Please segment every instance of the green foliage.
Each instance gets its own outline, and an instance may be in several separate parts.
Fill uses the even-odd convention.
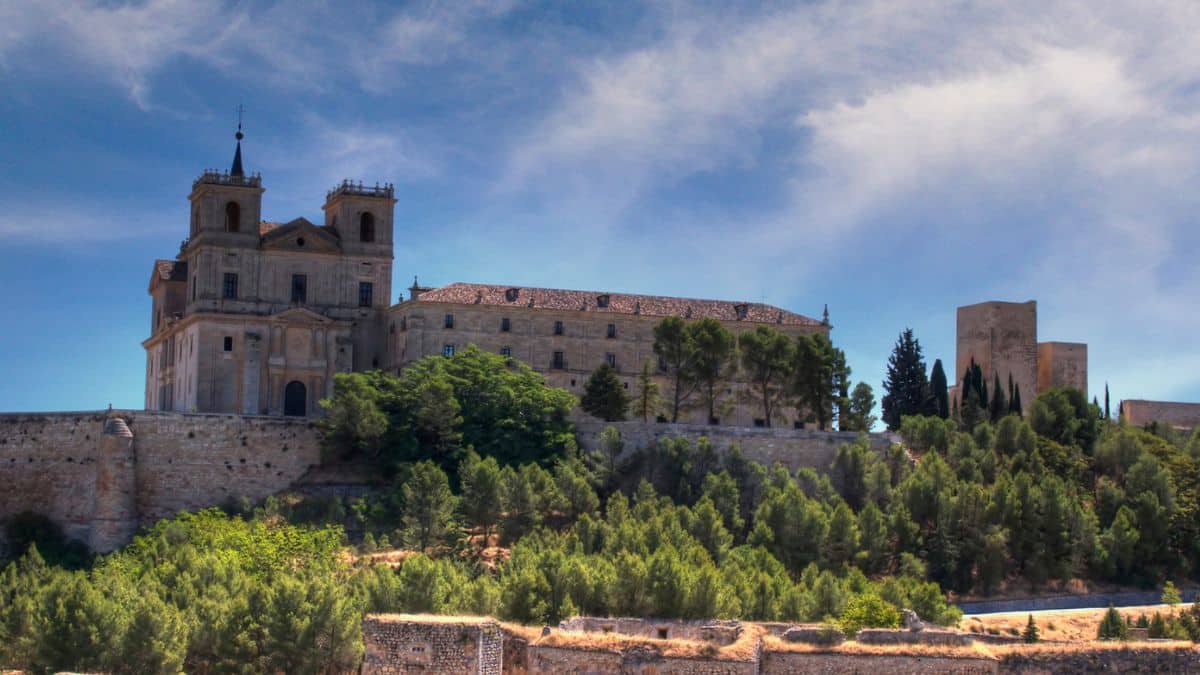
[[[1102,619],[1098,629],[1097,638],[1103,640],[1127,640],[1129,636],[1128,626],[1116,609],[1110,606],[1108,610]]]
[[[406,543],[417,550],[424,552],[446,545],[456,530],[455,516],[458,500],[452,492],[446,474],[431,461],[423,461],[414,465],[408,480],[400,487],[404,505],[403,530]]]
[[[838,620],[838,624],[841,629],[848,637],[853,637],[861,628],[897,628],[900,624],[900,612],[895,606],[882,599],[879,595],[872,593],[861,593],[848,601]]]
[[[35,546],[42,559],[52,566],[59,566],[69,569],[78,569],[90,564],[90,553],[86,545],[76,540],[68,540],[60,527],[46,516],[30,511],[23,511],[9,517],[4,523],[4,534],[10,558],[15,560]],[[0,557],[0,563],[5,561]]]
[[[875,416],[871,414],[875,404],[874,394],[869,384],[865,382],[858,382],[852,390],[847,411],[841,418],[842,430],[869,432],[878,420]]]
[[[581,408],[590,415],[609,422],[624,420],[630,399],[618,377],[615,369],[606,362],[602,364],[592,372],[585,384],[585,393],[580,402]]]
[[[943,419],[950,418],[950,408],[948,392],[948,382],[941,359],[936,359],[931,370],[929,386],[930,403],[927,407],[927,413]]]
[[[643,361],[637,377],[637,391],[632,403],[632,410],[644,423],[649,421],[656,414],[662,401],[659,384],[654,380],[650,360]]]
[[[1179,590],[1172,581],[1168,580],[1164,585],[1161,596],[1161,602],[1170,606],[1173,608],[1182,602],[1181,596]]]
[[[719,416],[722,405],[722,394],[725,382],[730,376],[735,365],[734,359],[737,343],[735,336],[719,321],[710,317],[703,317],[689,324],[686,330],[695,350],[695,355],[692,367],[692,377],[698,386],[702,404],[706,410],[707,418],[711,419]]]
[[[781,399],[786,393],[787,385],[793,371],[796,345],[783,333],[760,323],[754,330],[741,334],[738,339],[742,370],[762,410],[764,424],[770,428]]]
[[[882,417],[889,430],[899,429],[904,416],[925,414],[928,406],[929,392],[929,383],[919,341],[915,338],[911,329],[906,328],[900,335],[889,358],[886,377],[883,385],[885,394],[882,400]]]
[[[485,352],[472,345],[450,357],[428,356],[395,375],[375,371],[336,378],[334,395],[325,404],[331,415],[325,427],[327,445],[347,456],[377,443],[379,457],[387,469],[394,470],[404,463],[430,459],[449,472],[454,471],[468,447],[485,456],[495,457],[501,465],[536,461],[547,465],[574,443],[572,428],[566,417],[577,401],[568,391],[547,386],[543,377],[521,362]],[[377,421],[373,409],[387,417],[386,430],[373,440],[374,422],[367,424],[364,419]]]
[[[1027,624],[1022,633],[1022,638],[1023,642],[1030,644],[1039,642],[1041,640],[1040,635],[1040,631],[1031,613],[1029,614]]]
[[[822,333],[797,336],[791,365],[792,389],[795,403],[803,419],[806,414],[815,420],[819,429],[825,430],[831,421],[835,404],[842,401],[838,408],[844,412],[849,406],[847,389],[850,370],[846,364],[844,353],[833,346],[828,337]]]

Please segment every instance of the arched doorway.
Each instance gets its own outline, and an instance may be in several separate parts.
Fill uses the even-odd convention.
[[[291,416],[306,416],[306,387],[301,381],[291,381],[286,385],[284,393],[284,415]]]

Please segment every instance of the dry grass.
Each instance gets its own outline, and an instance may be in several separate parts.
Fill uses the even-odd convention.
[[[994,658],[989,646],[979,643],[975,643],[969,646],[928,645],[918,644],[876,645],[859,643],[852,641],[833,646],[824,646],[789,642],[778,637],[770,636],[763,639],[764,650],[794,653],[830,653],[860,655],[893,655],[964,658]]]
[[[1108,608],[1032,612],[1043,640],[1075,642],[1095,640],[1100,622]],[[1004,635],[1019,635],[1025,628],[1030,612],[1015,612],[965,616],[959,624],[958,629],[974,633],[989,633]],[[1135,621],[1144,613],[1150,619],[1156,611],[1166,615],[1172,610],[1169,605],[1151,605],[1147,606],[1119,608],[1122,617],[1129,616]],[[1176,608],[1178,612],[1181,605]]]
[[[706,641],[675,638],[665,640],[615,633],[603,633],[555,630],[548,636],[531,640],[540,646],[557,647],[572,649],[619,652],[635,648],[641,648],[656,651],[669,658],[700,658],[733,661],[751,661],[754,657],[758,641],[765,632],[762,627],[751,624],[743,624],[743,630],[738,639],[729,645],[719,646]]]
[[[394,550],[380,551],[368,554],[361,554],[353,557],[354,562],[369,565],[383,565],[394,568],[399,568],[407,558],[419,554],[415,551],[402,549],[392,549]]]

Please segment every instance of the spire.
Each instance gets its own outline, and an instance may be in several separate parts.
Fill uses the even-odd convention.
[[[828,305],[826,304],[824,305],[823,318],[822,323],[825,325],[829,325],[829,314]]]
[[[233,162],[230,171],[230,176],[240,177],[244,177],[241,154],[240,142],[244,137],[242,130],[242,122],[241,117],[244,109],[239,103],[238,112],[239,118],[237,131],[235,135],[237,142]]]

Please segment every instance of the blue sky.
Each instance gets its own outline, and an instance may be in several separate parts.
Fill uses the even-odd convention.
[[[237,104],[246,105],[246,168],[264,175],[264,219],[318,218],[325,191],[343,178],[397,184],[395,292],[419,275],[426,284],[471,281],[758,300],[817,317],[828,302],[836,341],[847,353],[854,375],[878,388],[891,346],[904,326],[913,326],[929,357],[953,363],[955,307],[986,300],[1039,300],[1040,339],[1089,342],[1092,393],[1110,381],[1114,398],[1200,400],[1198,173],[1200,169],[1200,4],[1193,1],[951,3],[930,1],[764,3],[731,10],[726,3],[394,3],[46,2],[0,2],[0,410],[85,409],[141,406],[151,260],[174,255],[187,229],[187,191],[201,169],[229,165]]]

